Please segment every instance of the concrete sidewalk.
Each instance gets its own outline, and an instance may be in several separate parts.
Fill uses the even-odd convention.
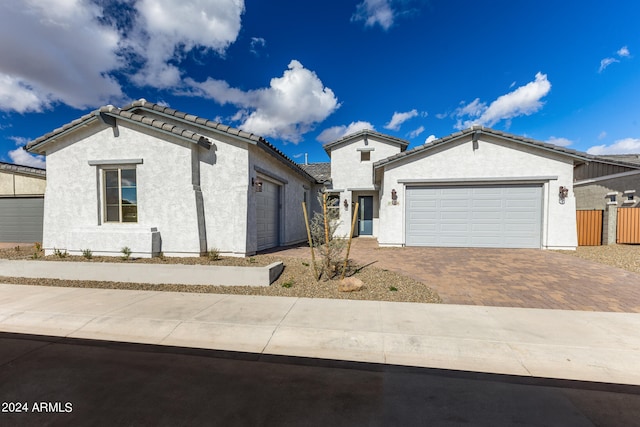
[[[0,331],[226,350],[257,353],[380,363],[529,376],[640,385],[640,314],[592,312],[515,308],[296,298],[47,287],[0,284]]]

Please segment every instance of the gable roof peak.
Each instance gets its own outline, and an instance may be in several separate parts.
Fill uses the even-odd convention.
[[[363,129],[356,132],[345,135],[336,140],[323,145],[324,150],[330,155],[331,149],[336,146],[345,143],[347,143],[362,137],[372,136],[383,140],[389,143],[400,146],[401,151],[405,151],[409,144],[406,140],[389,135],[381,133],[371,129]]]

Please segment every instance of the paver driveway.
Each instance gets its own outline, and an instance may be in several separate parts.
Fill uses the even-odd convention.
[[[441,248],[379,248],[376,240],[361,238],[353,241],[351,252],[352,258],[361,264],[370,265],[402,273],[428,285],[440,295],[444,303],[453,304],[499,306],[598,311],[640,312],[640,275],[557,252],[532,249]],[[277,251],[279,255],[310,258],[309,247],[302,246]]]

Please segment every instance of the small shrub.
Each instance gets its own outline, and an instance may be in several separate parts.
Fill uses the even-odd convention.
[[[310,264],[306,262],[302,262],[302,264],[303,266],[308,267]]]
[[[34,245],[34,249],[36,252],[40,252],[42,250],[42,246],[40,242],[35,242]]]
[[[394,292],[398,291],[398,289],[394,286],[390,286],[389,289],[389,291]]]
[[[256,263],[256,259],[254,257],[250,257],[248,260],[249,263]]]
[[[32,259],[36,259],[40,258],[40,256],[39,252],[35,251],[32,255]]]
[[[165,257],[163,252],[162,251],[158,253],[158,257],[162,260],[165,260]]]
[[[88,259],[92,259],[92,251],[89,249],[85,249],[81,251],[84,258]]]
[[[56,248],[54,248],[54,255],[60,258],[65,258],[69,255],[68,254],[66,250],[63,252]]]
[[[218,248],[210,248],[208,252],[208,258],[213,261],[216,261],[220,259],[220,252]]]
[[[20,250],[20,246],[16,246],[15,248],[14,246],[14,250],[17,252],[20,252],[21,248]]]
[[[121,253],[123,254],[122,259],[124,260],[128,260],[130,257],[132,252],[130,248],[126,246],[121,249]]]
[[[284,288],[291,288],[293,286],[294,282],[293,280],[289,280],[285,282],[280,285]]]

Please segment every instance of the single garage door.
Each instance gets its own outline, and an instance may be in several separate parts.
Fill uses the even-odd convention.
[[[406,197],[406,246],[466,247],[533,248],[541,247],[542,189],[541,185],[492,185],[483,186],[408,187]]]
[[[27,243],[42,242],[43,228],[44,198],[41,197],[37,198],[0,198],[0,242],[6,242]]]
[[[263,191],[256,193],[257,235],[257,250],[262,250],[278,246],[279,242],[279,185],[263,179],[262,190]]]

